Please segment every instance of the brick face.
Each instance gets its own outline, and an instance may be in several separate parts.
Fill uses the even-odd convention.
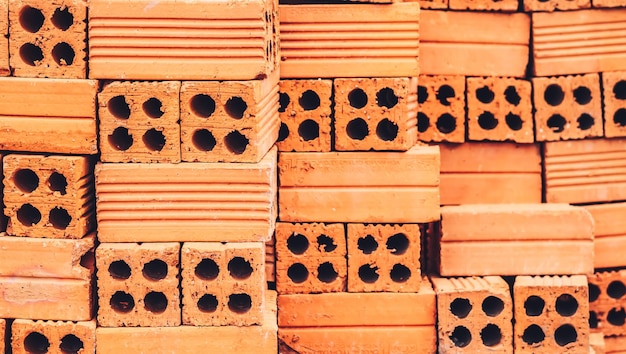
[[[41,352],[52,353],[75,353],[94,354],[96,346],[96,321],[74,322],[50,321],[37,321],[18,319],[12,322],[11,328],[12,332],[11,347],[13,353],[18,354],[37,353]]]
[[[604,127],[605,137],[609,138],[626,136],[626,72],[623,71],[619,72],[610,72],[602,73],[603,100],[604,118]]]
[[[626,270],[616,270],[614,271],[600,271],[588,276],[590,321],[589,319],[591,331],[596,332],[600,332],[607,336],[622,336],[626,334],[626,330],[624,309],[626,306]]]
[[[465,123],[466,94],[465,96],[465,78],[461,76],[429,75],[420,75],[418,81],[418,114],[417,118],[418,134],[418,140],[429,142],[439,142],[443,141],[457,143],[464,143],[466,134]]]

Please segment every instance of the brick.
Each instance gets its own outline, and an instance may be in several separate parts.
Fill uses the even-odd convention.
[[[8,16],[2,16],[0,19],[0,76],[10,76],[11,72],[9,62],[9,44],[8,37],[9,31],[8,24],[9,26]],[[2,1],[0,4],[0,13],[8,14],[8,1]],[[2,343],[0,343],[0,352],[2,348]]]
[[[421,9],[447,9],[449,4],[449,0],[419,0],[420,5]]]
[[[532,92],[531,84],[529,81],[512,78],[496,77],[486,78],[467,78],[467,107],[468,111],[467,122],[469,140],[513,141],[520,143],[532,143],[534,139],[533,121],[531,96]]]
[[[172,81],[152,82],[120,81],[106,83],[98,95],[98,106],[101,161],[106,162],[181,162],[180,119],[180,82]]]
[[[417,146],[406,152],[350,152],[328,153],[281,153],[278,165],[280,182],[279,216],[281,221],[292,222],[321,222],[418,223],[439,220],[439,151],[437,147]],[[385,200],[393,209],[380,208],[380,200]]]
[[[392,4],[303,4],[279,6],[280,19],[281,61],[280,66],[281,78],[317,78],[410,77],[418,75],[420,11],[418,2],[396,2]]]
[[[331,124],[332,104],[331,100],[333,83],[331,80],[280,80],[279,85],[279,114],[281,125],[277,145],[279,151],[296,151],[327,152],[331,150]]]
[[[180,292],[179,287],[180,278],[179,274],[180,244],[176,243],[101,243],[96,250],[96,263],[97,269],[99,306],[97,316],[99,325],[104,327],[137,326],[151,327],[170,326],[179,326],[181,322]]]
[[[500,13],[423,10],[420,16],[420,74],[429,75],[497,76],[514,77],[525,77],[529,57],[530,29],[530,16],[522,13],[509,14]],[[476,27],[477,22],[482,25]]]
[[[346,232],[343,224],[334,224],[308,223],[295,224],[279,222],[276,227],[276,252],[277,260],[276,267],[277,275],[276,288],[279,294],[342,292],[347,291],[347,257]]]
[[[515,12],[518,10],[518,0],[481,0],[477,1],[471,0],[450,0],[449,7],[452,10],[461,10],[484,11],[492,11]]]
[[[417,114],[418,140],[430,142],[439,142],[443,141],[460,143],[465,142],[465,109],[466,105],[465,92],[465,78],[462,76],[424,75],[420,75],[418,81],[419,81],[418,92],[418,112]]]
[[[10,219],[7,231],[8,235],[53,238],[81,238],[95,228],[95,204],[94,195],[93,160],[89,158],[80,156],[62,156],[28,155],[11,154],[3,157],[4,186],[4,195],[5,213]]]
[[[589,308],[587,279],[583,276],[551,276],[541,277],[519,276],[515,280],[513,296],[514,300],[514,341],[516,353],[535,353],[539,352],[560,353],[589,353]]]
[[[549,141],[579,139],[603,136],[602,111],[602,101],[600,87],[600,80],[598,74],[586,74],[588,75],[542,78],[533,78],[535,115],[535,132],[537,141]]]
[[[626,200],[626,190],[622,187],[626,181],[626,174],[622,173],[622,165],[626,155],[626,148],[624,144],[625,139],[601,139],[557,142],[550,142],[545,144],[544,154],[545,184],[546,201],[553,203],[588,203]]]
[[[607,72],[602,74],[603,99],[604,121],[604,136],[608,138],[626,136],[626,72]]]
[[[0,113],[0,150],[40,152],[72,154],[97,154],[96,113],[96,100],[97,82],[92,80],[52,79],[39,79],[13,78],[0,78]]]
[[[607,336],[622,336],[626,334],[626,327],[625,323],[626,315],[624,309],[626,306],[626,270],[614,270],[610,271],[597,271],[592,275],[588,275],[590,320],[589,320],[591,331],[596,332],[600,332]]]
[[[0,265],[0,277],[31,277],[71,279],[80,279],[89,280],[94,273],[94,246],[95,234],[88,235],[84,238],[75,240],[12,237],[0,235],[0,257],[3,261]]]
[[[148,327],[106,328],[101,327],[96,330],[96,338],[98,345],[98,353],[113,354],[122,352],[135,353],[187,353],[224,352],[226,348],[234,353],[265,354],[274,354],[278,352],[277,343],[276,304],[276,293],[268,290],[264,307],[264,318],[262,326],[224,326],[220,327],[186,326],[152,328]]]
[[[605,8],[618,7],[622,7],[626,6],[626,1],[622,0],[591,0],[592,6],[592,7],[597,8]]]
[[[227,242],[264,241],[270,238],[273,232],[276,218],[276,150],[274,149],[258,164],[218,163],[140,164],[97,164],[96,169],[96,179],[98,234],[100,242],[222,241]],[[182,222],[186,227],[180,228]]]
[[[181,122],[182,160],[189,162],[259,162],[276,142],[280,128],[278,82],[278,71],[272,75],[264,80],[212,82],[206,81],[183,82],[181,88]]]
[[[583,207],[575,207],[564,204],[485,204],[481,205],[447,206],[442,208],[442,224],[440,272],[441,276],[522,275],[575,274],[589,274],[593,272],[593,218]],[[551,259],[550,263],[540,262],[545,258]]]
[[[439,245],[439,240],[441,233],[441,223],[438,221],[420,225],[420,239],[421,243],[420,248],[420,267],[423,274],[437,274],[439,271],[439,256],[440,252]]]
[[[440,189],[442,205],[482,204],[507,203],[542,203],[542,175],[540,146],[529,144],[468,142],[463,144],[443,144],[439,146],[441,153],[441,185]]]
[[[91,0],[89,6],[89,30],[90,78],[101,79],[145,80],[250,80],[268,75],[277,69],[279,53],[277,1],[264,1],[258,0],[233,3],[223,0],[208,3],[188,2],[181,3],[176,0],[166,0],[155,3],[151,0],[140,0],[129,3],[123,0]]]
[[[626,337],[622,336],[617,337],[613,336],[611,337],[605,337],[604,339],[605,343],[605,347],[606,353],[615,354],[621,354],[626,353]]]
[[[387,151],[391,150],[406,151],[416,144],[417,136],[417,78],[383,78],[361,79],[334,79],[334,101],[335,118],[334,123],[335,149],[339,151],[359,151],[380,150]]]
[[[552,12],[558,10],[558,11],[586,9],[591,7],[592,0],[523,0],[524,11],[529,12]]]
[[[420,289],[421,273],[419,260],[420,254],[420,232],[418,224],[391,225],[375,224],[347,224],[348,262],[348,292],[415,292]]]
[[[245,326],[261,324],[263,319],[263,306],[266,283],[265,279],[264,246],[261,242],[251,243],[235,243],[204,242],[200,243],[184,243],[181,253],[182,299],[182,319],[183,325],[203,326]]]
[[[622,217],[626,211],[626,203],[609,203],[605,204],[587,205],[583,207],[588,210],[594,219],[594,268],[609,268],[626,267],[626,260],[624,260],[620,253],[614,251],[626,246],[626,221]]]
[[[267,283],[276,283],[276,264],[275,241],[275,235],[269,241],[265,242],[265,275]]]
[[[77,322],[47,321],[37,321],[21,319],[16,319],[11,326],[12,332],[11,345],[13,354],[40,353],[78,353],[85,354],[89,353],[94,354],[96,346],[96,320]]]
[[[9,351],[5,349],[5,343],[7,336],[8,333],[7,328],[7,324],[5,319],[0,319],[0,338],[2,338],[2,340],[0,340],[0,352],[5,353]]]
[[[509,287],[505,280],[500,277],[488,276],[484,277],[462,278],[431,278],[437,296],[438,324],[438,335],[439,351],[444,353],[457,351],[467,353],[482,353],[490,351],[496,351],[500,353],[513,353],[513,327],[512,323],[513,311],[513,306]]]
[[[589,333],[590,354],[605,354],[605,350],[606,348],[604,336],[602,333]]]

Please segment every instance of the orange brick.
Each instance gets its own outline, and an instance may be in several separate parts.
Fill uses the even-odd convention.
[[[465,94],[465,78],[462,76],[441,76],[419,75],[418,98],[418,110],[417,117],[418,137],[419,141],[438,142],[444,141],[461,143],[465,141],[465,109],[466,105]]]
[[[420,6],[423,9],[447,9],[449,4],[449,0],[419,0]]]
[[[180,294],[179,285],[180,279],[179,272],[180,244],[176,243],[101,243],[96,250],[96,260],[98,283],[98,292],[99,304],[97,317],[99,325],[105,327],[136,326],[154,327],[165,326],[179,326],[181,322]]]
[[[278,68],[278,26],[277,1],[264,1],[258,0],[233,3],[226,0],[214,1],[207,3],[164,0],[155,3],[151,0],[139,0],[129,3],[124,0],[91,0],[89,6],[89,32],[90,78],[101,79],[146,80],[248,80],[267,76]]]
[[[449,8],[452,10],[461,10],[484,11],[493,11],[516,12],[518,9],[518,0],[453,0],[449,0]]]
[[[339,292],[346,291],[347,269],[347,252],[345,228],[343,224],[323,224],[319,223],[305,224],[294,224],[281,222],[276,225],[276,249],[277,261],[276,265],[277,277],[276,287],[279,294]]]
[[[13,78],[0,78],[0,94],[3,98],[0,102],[0,150],[6,150],[74,154],[97,154],[96,113],[96,100],[97,82],[92,80],[48,79],[37,79]]]
[[[7,324],[5,319],[0,319],[0,338],[2,338],[2,340],[0,340],[0,352],[5,353],[9,351],[5,349],[5,343],[7,336],[8,333],[7,328]]]
[[[603,100],[604,118],[604,135],[608,138],[626,136],[626,72],[608,72],[602,74]]]
[[[514,300],[514,340],[516,353],[589,353],[589,309],[587,280],[585,276],[564,276],[542,277],[518,276],[515,280],[513,296]]]
[[[439,256],[440,252],[439,245],[439,241],[441,233],[441,223],[439,221],[420,225],[420,239],[421,243],[420,248],[420,267],[423,274],[438,274],[439,270]]]
[[[245,326],[261,324],[263,319],[263,306],[266,284],[265,280],[264,247],[261,242],[251,243],[232,243],[204,242],[202,243],[185,243],[181,251],[182,301],[182,318],[183,325],[203,326]]]
[[[588,275],[589,299],[589,322],[591,330],[595,332],[600,332],[607,336],[622,336],[626,334],[626,314],[624,309],[626,306],[626,270],[596,272],[592,275]]]
[[[99,240],[103,242],[231,241],[264,241],[270,238],[273,232],[276,218],[276,150],[274,149],[258,164],[222,163],[140,164],[97,164],[96,169],[96,179],[98,234]]]
[[[12,353],[16,354],[39,353],[69,353],[94,354],[96,346],[96,320],[81,322],[41,321],[18,319],[13,322],[11,327],[12,333],[11,343]]]
[[[593,272],[593,218],[583,207],[575,207],[564,204],[487,204],[481,205],[447,206],[442,208],[442,225],[440,271],[441,276],[521,275],[578,274],[589,274]],[[548,258],[552,261],[547,263],[540,260]]]
[[[271,240],[265,242],[265,273],[266,279],[269,287],[269,283],[273,283],[274,289],[276,284],[276,266],[275,243],[275,236],[272,236]]]
[[[583,207],[588,210],[594,219],[594,268],[607,268],[626,267],[626,261],[620,252],[615,252],[626,246],[626,221],[622,216],[626,211],[626,203],[610,203],[606,204],[587,205]]]
[[[513,328],[512,324],[513,306],[509,286],[502,277],[486,276],[488,277],[464,278],[444,278],[432,277],[431,280],[437,295],[439,352],[445,352],[482,353],[491,351],[501,353],[513,353]]]
[[[557,10],[561,11],[566,10],[575,10],[589,8],[591,7],[591,0],[523,0],[524,10],[528,12],[549,11],[551,12]]]
[[[535,115],[535,132],[537,141],[549,141],[578,139],[603,136],[602,111],[602,101],[600,87],[600,80],[598,74],[586,74],[588,75],[544,78],[533,78]]]
[[[626,6],[626,1],[622,0],[591,0],[592,6],[592,7],[597,8],[605,8],[618,7],[622,7]]]
[[[334,123],[335,149],[339,151],[358,151],[381,150],[386,151],[393,150],[406,151],[415,145],[417,136],[417,78],[374,78],[370,79],[334,79],[334,101],[335,118]]]
[[[87,24],[87,0],[55,0],[43,2],[34,0],[9,0],[9,34],[10,64],[14,75],[20,77],[47,77],[85,79],[87,74]]]
[[[621,354],[626,353],[626,336],[614,336],[610,337],[604,337],[605,343],[605,347],[606,353],[615,354]]]
[[[1,16],[0,19],[0,60],[0,76],[10,76],[11,72],[9,62],[9,43],[8,39],[9,35],[8,20],[8,16]],[[0,4],[0,13],[8,14],[8,1],[2,1]],[[3,348],[1,347],[2,343],[0,343],[0,352]]]
[[[604,335],[601,333],[595,332],[597,333],[590,333],[589,336],[589,344],[590,348],[589,353],[592,354],[605,354],[606,352],[606,347]]]
[[[425,10],[420,13],[420,74],[429,75],[499,76],[525,77],[529,56],[530,28],[530,16],[522,13],[511,14],[500,13],[447,11]]]
[[[331,100],[333,84],[331,80],[315,80],[280,80],[279,85],[279,98],[280,106],[278,111],[281,122],[277,146],[280,151],[300,151],[327,152],[331,150],[331,123],[332,105]]]
[[[99,108],[98,106],[101,161],[106,162],[180,162],[181,158],[180,126],[179,122],[180,116],[179,100],[180,90],[180,82],[171,81],[157,82],[141,82],[125,81],[105,83],[98,96]]]
[[[419,28],[420,14],[418,2],[398,2],[391,4],[312,4],[280,5],[280,33],[281,59],[280,68],[281,78],[319,78],[354,77],[358,78],[371,77],[411,77],[419,74],[418,61],[419,51]]]

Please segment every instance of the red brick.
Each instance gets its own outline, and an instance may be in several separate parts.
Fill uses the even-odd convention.
[[[5,343],[7,335],[9,332],[7,330],[7,324],[5,319],[0,319],[0,338],[2,338],[2,340],[0,340],[0,352],[5,353],[9,351],[5,349]]]
[[[418,111],[417,116],[418,140],[429,142],[439,142],[443,141],[460,143],[465,142],[465,109],[466,105],[465,94],[465,78],[462,76],[441,76],[419,75],[418,98]]]
[[[9,31],[8,24],[9,26],[8,16],[0,16],[0,21],[0,76],[10,76],[9,55],[9,43],[8,39]],[[8,1],[2,1],[0,4],[0,13],[8,14]],[[0,351],[2,351],[2,347],[0,347]]]
[[[69,353],[94,354],[96,346],[96,320],[80,322],[42,321],[37,321],[18,319],[13,322],[11,327],[12,333],[11,343],[12,353],[16,354],[39,353]]]
[[[605,354],[606,352],[606,347],[604,335],[601,333],[590,333],[589,336],[589,344],[590,348],[589,353],[592,354]]]
[[[606,353],[615,354],[621,354],[626,353],[626,336],[618,336],[616,337],[605,337],[604,339],[605,343],[605,347]]]
[[[604,118],[604,136],[608,138],[626,136],[626,72],[607,72],[602,74],[603,100]]]
[[[518,9],[518,0],[449,0],[449,8],[452,10],[461,10],[484,11],[493,11],[516,12]]]
[[[593,332],[600,332],[607,336],[622,336],[626,334],[626,325],[624,324],[626,317],[624,309],[626,306],[626,274],[626,270],[616,270],[614,271],[608,271],[596,272],[592,275],[588,275],[590,321],[589,319],[590,327]]]
[[[549,11],[551,12],[557,10],[561,11],[566,10],[575,10],[589,8],[591,7],[591,0],[523,0],[524,10],[528,12]]]
[[[266,281],[269,283],[276,283],[276,265],[275,242],[275,235],[273,235],[271,239],[265,243],[265,271]]]
[[[447,9],[449,4],[449,0],[419,0],[420,6],[423,9]]]
[[[607,268],[626,267],[626,261],[620,252],[615,252],[626,246],[626,220],[622,217],[626,211],[626,203],[609,203],[605,204],[587,205],[583,207],[588,210],[594,219],[594,268]]]
[[[626,1],[622,0],[591,0],[592,6],[592,7],[597,8],[605,8],[618,7],[622,7],[626,6]]]

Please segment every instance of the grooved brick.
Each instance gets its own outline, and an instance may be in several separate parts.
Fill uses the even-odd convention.
[[[518,0],[449,0],[449,8],[452,10],[461,10],[484,11],[495,11],[512,12],[516,12],[518,8]]]
[[[9,62],[9,43],[8,39],[9,31],[8,24],[9,26],[8,16],[0,16],[0,76],[10,76],[11,72]],[[8,14],[8,1],[2,1],[0,4],[0,13]]]
[[[71,353],[94,354],[96,347],[96,320],[76,322],[48,321],[37,321],[22,319],[17,319],[13,321],[11,328],[12,332],[11,345],[13,354],[17,354],[38,353],[42,352],[49,353]]]
[[[269,241],[265,242],[265,265],[266,281],[276,283],[276,265],[275,242],[275,235]]]
[[[591,0],[523,0],[524,11],[531,12],[547,11],[551,12],[557,10],[561,11],[566,10],[575,10],[589,8],[591,7]]]
[[[447,9],[449,4],[449,0],[419,0],[421,10],[422,9]]]
[[[610,72],[602,73],[603,100],[604,118],[604,136],[608,138],[626,136],[626,72]]]
[[[596,272],[592,275],[588,275],[590,320],[590,327],[592,331],[602,333],[606,336],[622,336],[626,334],[626,326],[624,323],[626,302],[623,298],[626,291],[626,270],[608,271]]]
[[[626,211],[626,203],[609,203],[605,204],[587,205],[583,207],[588,210],[594,219],[594,268],[607,268],[626,267],[626,261],[620,252],[615,252],[626,247],[626,220],[622,217]]]
[[[439,142],[443,141],[461,143],[465,142],[465,109],[466,105],[465,94],[465,79],[463,76],[425,75],[420,75],[418,81],[418,112],[417,114],[418,140],[430,142]]]

